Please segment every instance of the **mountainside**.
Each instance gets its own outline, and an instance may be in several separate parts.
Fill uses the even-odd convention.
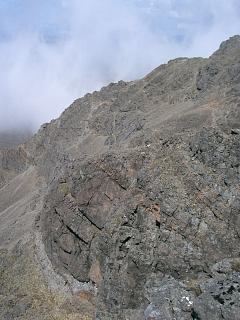
[[[122,81],[115,83],[75,101],[58,119],[43,125],[37,134],[16,149],[0,151],[0,319],[77,319],[186,320],[190,319],[203,320],[212,319],[239,320],[240,308],[240,111],[240,36],[235,36],[221,44],[220,48],[209,59],[197,58],[179,58],[162,65],[140,80],[127,83]]]

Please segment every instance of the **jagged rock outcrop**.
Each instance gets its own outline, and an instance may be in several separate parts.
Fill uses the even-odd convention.
[[[56,272],[64,278],[70,290],[74,315],[83,312],[82,300],[88,301],[87,314],[91,319],[143,319],[147,320],[196,319],[239,319],[240,305],[240,181],[240,36],[235,36],[226,41],[209,59],[195,58],[179,58],[161,66],[142,79],[128,83],[121,81],[77,100],[56,120],[42,126],[39,132],[27,143],[18,149],[17,162],[22,175],[33,167],[39,178],[38,190],[42,203],[36,215],[35,229],[41,233],[47,254]],[[9,160],[9,168],[15,168],[16,160]],[[65,304],[66,319],[71,319],[69,310]],[[2,153],[1,164],[6,163],[6,154]],[[49,281],[45,273],[45,282]]]

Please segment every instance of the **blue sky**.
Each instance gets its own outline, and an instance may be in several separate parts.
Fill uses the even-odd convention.
[[[73,100],[87,92],[97,89],[111,81],[128,80],[139,78],[162,63],[179,56],[207,56],[217,49],[220,42],[235,34],[240,34],[240,1],[234,0],[131,0],[0,0],[0,66],[1,70],[0,87],[0,128],[22,125],[30,123],[36,128],[42,123],[58,116]]]

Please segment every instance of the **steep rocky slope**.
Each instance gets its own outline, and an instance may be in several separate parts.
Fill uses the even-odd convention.
[[[236,36],[221,44],[220,48],[209,59],[195,58],[179,58],[161,66],[142,79],[128,83],[121,81],[77,100],[56,120],[42,126],[38,133],[27,143],[14,150],[5,150],[0,153],[1,175],[0,205],[1,245],[0,268],[0,313],[3,319],[154,319],[158,320],[185,319],[205,320],[210,319],[240,319],[240,200],[239,177],[240,143],[240,37]],[[8,283],[14,273],[14,281]]]

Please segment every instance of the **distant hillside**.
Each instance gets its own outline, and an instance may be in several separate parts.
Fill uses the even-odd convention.
[[[0,129],[0,148],[13,148],[20,144],[21,144],[27,141],[32,135],[32,133],[30,129],[16,129],[12,130],[7,130],[1,131]]]

